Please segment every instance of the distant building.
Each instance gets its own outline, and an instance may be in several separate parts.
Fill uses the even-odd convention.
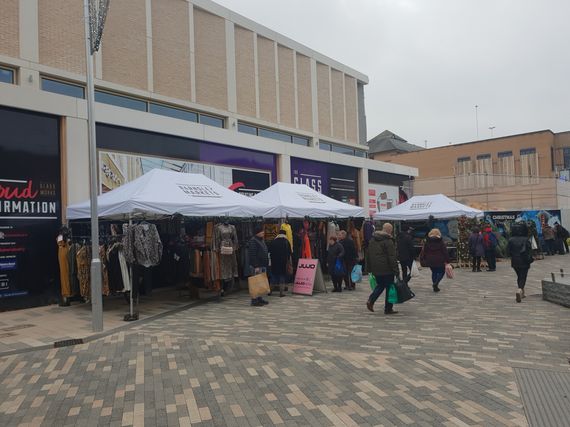
[[[533,132],[428,149],[410,149],[409,144],[401,138],[386,131],[370,141],[370,157],[378,160],[416,167],[419,169],[419,177],[414,180],[411,189],[414,195],[423,194],[443,193],[463,203],[485,210],[556,209],[570,209],[570,131],[555,133],[550,130]]]
[[[369,153],[369,157],[375,158],[374,154],[385,155],[394,155],[411,152],[423,150],[423,148],[409,143],[404,139],[388,130],[386,130],[381,133],[369,141],[368,140]]]

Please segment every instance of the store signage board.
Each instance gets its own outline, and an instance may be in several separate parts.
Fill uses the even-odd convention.
[[[293,294],[307,295],[312,296],[315,291],[322,292],[327,292],[323,276],[318,259],[300,259],[298,263],[297,270],[295,277],[293,289]]]

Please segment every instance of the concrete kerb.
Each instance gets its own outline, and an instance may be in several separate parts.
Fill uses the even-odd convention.
[[[18,354],[28,353],[36,351],[47,350],[63,346],[56,346],[56,343],[64,341],[73,341],[75,345],[87,343],[137,326],[169,316],[176,313],[214,301],[219,301],[219,297],[215,295],[203,299],[150,316],[146,318],[131,322],[125,322],[125,324],[99,333],[94,333],[83,338],[65,339],[60,340],[54,343],[0,352],[0,358]]]

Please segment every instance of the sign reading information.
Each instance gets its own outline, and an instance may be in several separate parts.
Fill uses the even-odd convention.
[[[324,279],[320,268],[318,259],[300,259],[298,264],[294,282],[293,293],[304,295],[313,295],[314,290],[326,292],[326,288],[324,283]]]

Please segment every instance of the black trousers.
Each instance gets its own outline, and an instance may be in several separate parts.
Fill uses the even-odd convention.
[[[351,275],[353,269],[356,264],[356,261],[349,261],[345,260],[344,263],[346,273],[343,278],[345,285],[346,288],[352,288],[356,285],[352,282]]]
[[[402,271],[402,279],[407,282],[411,279],[411,272],[413,261],[414,260],[400,260],[400,263]]]
[[[517,275],[517,284],[519,289],[524,289],[526,282],[529,268],[527,267],[513,267]]]
[[[481,257],[479,256],[473,256],[472,259],[473,271],[482,269],[481,268]]]
[[[495,270],[496,268],[496,257],[495,250],[494,248],[485,251],[485,258],[488,264],[488,268],[491,270]]]
[[[335,274],[331,275],[331,279],[334,287],[334,289],[341,291],[342,289],[343,276],[341,275],[333,275]]]

